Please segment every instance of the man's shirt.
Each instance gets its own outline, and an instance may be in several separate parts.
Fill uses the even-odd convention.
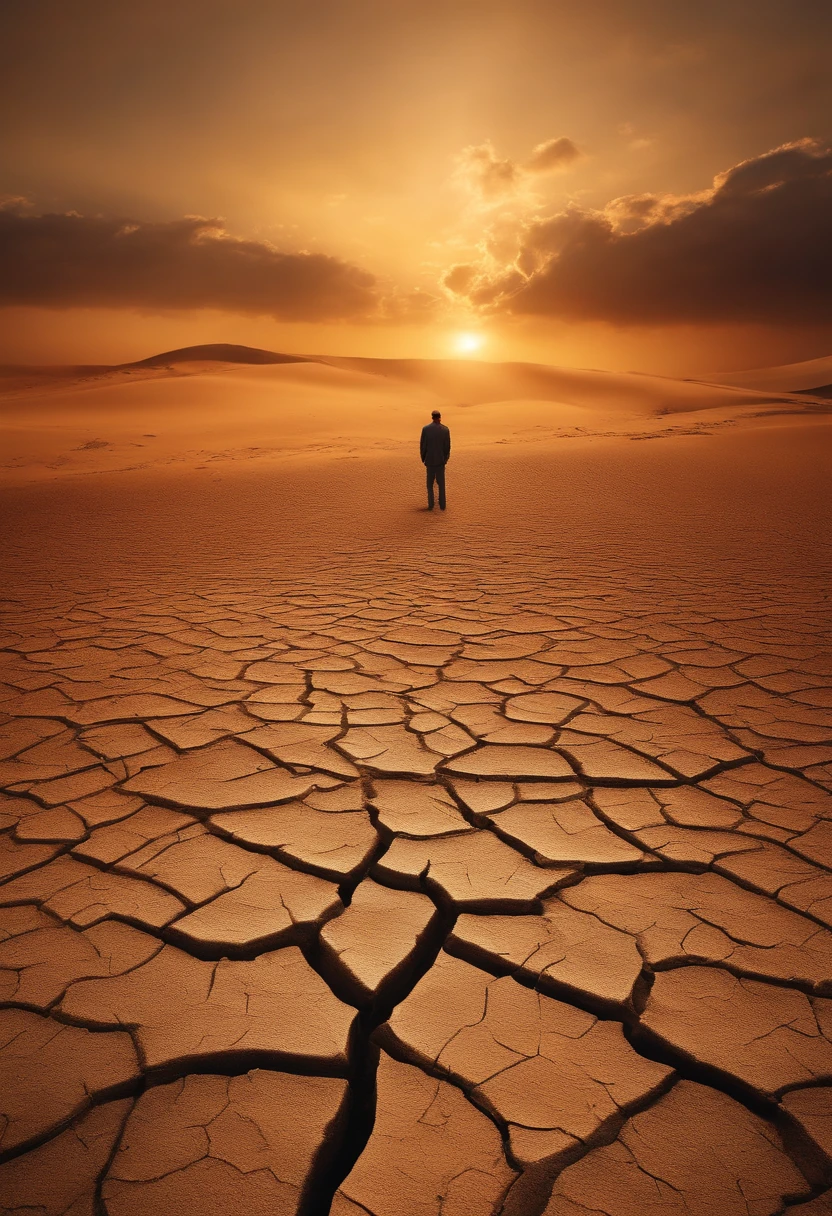
[[[422,463],[429,466],[444,465],[449,459],[451,447],[450,431],[448,427],[438,422],[433,422],[424,426],[421,432],[420,445],[420,454]]]

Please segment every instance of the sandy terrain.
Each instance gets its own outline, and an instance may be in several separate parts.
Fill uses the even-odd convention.
[[[443,408],[459,445],[468,452],[498,445],[557,450],[564,440],[611,438],[645,439],[708,434],[740,425],[755,431],[784,416],[814,417],[829,412],[828,400],[784,391],[788,376],[781,368],[776,386],[726,386],[643,375],[551,368],[536,365],[404,360],[326,359],[269,364],[229,362],[221,356],[236,348],[207,347],[116,368],[56,369],[48,374],[36,369],[0,368],[0,482],[28,483],[35,480],[113,471],[187,469],[220,464],[283,463],[291,456],[303,458],[388,455],[412,451],[413,437],[433,407]],[[800,384],[830,373],[815,363],[809,373],[799,364],[792,376]]]
[[[752,370],[744,372],[717,374],[716,379],[721,383],[742,388],[762,390],[770,392],[794,392],[811,393],[812,389],[829,389],[832,384],[832,357],[825,357],[795,364]]]
[[[0,680],[0,1211],[93,1216],[274,1216],[586,1216],[824,1216],[832,1211],[832,678],[829,610],[829,400],[829,362],[753,373],[725,385],[542,367],[333,359],[243,364],[197,351],[118,369],[8,370],[3,391],[3,633]],[[437,402],[454,433],[446,512],[426,513],[417,431]]]

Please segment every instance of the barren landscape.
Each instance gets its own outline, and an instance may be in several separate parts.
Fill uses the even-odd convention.
[[[326,1216],[821,1216],[832,1211],[832,675],[829,605],[831,359],[695,381],[525,364],[285,356],[213,345],[119,366],[2,369],[3,634],[0,687],[0,1210],[42,1216]],[[447,512],[426,513],[417,434],[436,407],[452,430]]]

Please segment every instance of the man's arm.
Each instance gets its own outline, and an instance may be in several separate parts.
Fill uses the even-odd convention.
[[[423,464],[426,462],[426,453],[427,443],[426,439],[425,428],[423,428],[420,437],[420,457]]]
[[[446,426],[443,438],[444,440],[444,459],[446,463],[449,460],[451,448],[451,439],[449,430]]]

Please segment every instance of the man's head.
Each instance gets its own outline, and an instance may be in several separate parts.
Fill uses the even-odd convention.
[[[441,413],[437,410],[433,410],[431,415],[433,422],[437,423],[441,421]]]

